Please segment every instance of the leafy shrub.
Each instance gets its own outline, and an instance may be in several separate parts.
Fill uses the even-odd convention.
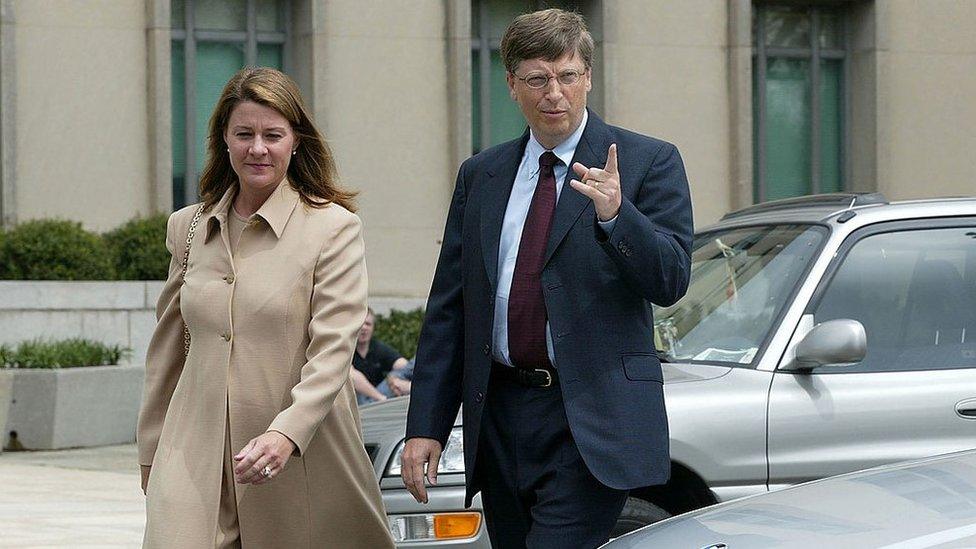
[[[58,341],[47,341],[39,339],[22,342],[14,346],[0,345],[0,359],[4,368],[44,368],[48,369],[118,364],[131,353],[130,348],[75,338]]]
[[[400,352],[402,356],[410,358],[415,356],[420,333],[423,322],[424,311],[421,307],[410,311],[391,310],[388,315],[376,315],[374,332],[373,337],[391,346]]]
[[[63,220],[35,220],[22,223],[6,233],[0,247],[0,279],[31,280],[108,280],[115,278],[115,267],[105,243],[99,236],[83,229],[80,223]]]
[[[103,237],[112,255],[118,279],[123,280],[163,280],[167,278],[170,256],[165,244],[168,215],[160,214],[145,218],[136,218],[107,233]]]

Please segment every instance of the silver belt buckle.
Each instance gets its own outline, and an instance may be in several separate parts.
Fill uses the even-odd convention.
[[[545,384],[540,387],[544,387],[542,388],[550,387],[552,384],[552,377],[551,372],[545,369],[534,369],[535,372],[541,372],[545,374],[546,376],[546,380]]]

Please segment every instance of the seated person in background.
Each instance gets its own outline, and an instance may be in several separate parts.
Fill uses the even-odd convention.
[[[409,394],[410,382],[397,375],[408,367],[408,361],[397,351],[388,345],[372,338],[375,322],[375,312],[370,308],[358,335],[356,351],[353,356],[351,376],[357,395],[357,400],[360,404],[385,400],[389,397]]]
[[[392,370],[387,376],[385,380],[375,387],[376,389],[386,397],[401,396],[408,395],[410,392],[414,369],[415,362],[415,358],[409,360],[406,365],[402,368]]]

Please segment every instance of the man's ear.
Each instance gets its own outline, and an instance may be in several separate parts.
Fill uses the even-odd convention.
[[[511,99],[517,101],[516,93],[514,88],[515,84],[515,78],[511,72],[506,72],[506,79],[510,93]]]

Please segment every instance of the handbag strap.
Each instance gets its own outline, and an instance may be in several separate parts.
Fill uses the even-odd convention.
[[[185,250],[182,260],[181,285],[185,283],[186,275],[188,267],[188,259],[196,228],[204,209],[205,204],[201,203],[196,211],[188,230],[186,241]],[[184,356],[188,355],[190,347],[190,333],[184,319]]]

